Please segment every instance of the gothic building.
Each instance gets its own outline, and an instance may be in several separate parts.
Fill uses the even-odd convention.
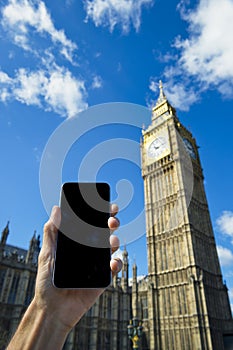
[[[223,350],[232,339],[233,331],[233,323],[226,286],[223,283],[209,211],[203,183],[204,179],[196,142],[191,133],[180,123],[175,110],[169,103],[164,93],[160,81],[160,94],[157,102],[152,111],[152,124],[143,132],[142,153],[142,173],[144,180],[145,202],[147,229],[148,271],[148,287],[147,291],[148,313],[148,326],[144,328],[148,333],[149,349],[216,350]]]
[[[1,234],[0,249],[0,349],[5,349],[5,345],[12,334],[15,330],[21,318],[32,298],[34,293],[34,288],[37,269],[37,262],[40,246],[40,236],[36,237],[36,231],[34,234],[30,242],[29,251],[7,244],[7,238],[9,234],[9,221]]]
[[[77,349],[88,350],[110,350],[131,349],[131,343],[127,334],[127,327],[131,318],[140,320],[143,328],[138,347],[145,350],[233,350],[233,322],[226,285],[223,282],[203,181],[203,174],[196,141],[190,131],[182,125],[174,109],[167,100],[160,81],[160,94],[156,104],[153,108],[151,125],[144,131],[141,144],[142,174],[144,182],[148,268],[148,275],[140,278],[137,275],[137,265],[133,265],[133,280],[128,279],[129,270],[127,250],[123,250],[123,268],[120,276],[115,277],[105,292],[70,333],[64,346],[65,350]],[[28,251],[7,245],[9,230],[8,224],[3,231],[0,246],[0,350],[6,342],[8,338],[15,329],[33,294],[39,248],[39,238],[34,234]]]

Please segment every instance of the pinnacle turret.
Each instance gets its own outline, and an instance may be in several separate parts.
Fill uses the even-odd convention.
[[[156,105],[158,105],[168,100],[167,99],[167,98],[165,94],[163,88],[163,84],[161,79],[159,82],[159,86],[160,92],[159,97],[156,103]]]
[[[1,239],[0,245],[1,243],[1,245],[5,245],[7,240],[7,238],[9,234],[9,221],[8,221],[6,226],[2,232]]]

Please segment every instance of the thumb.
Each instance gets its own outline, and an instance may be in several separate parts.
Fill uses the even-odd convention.
[[[60,225],[61,219],[61,212],[59,207],[55,205],[52,209],[51,214],[49,219],[46,224],[45,222],[44,229],[42,251],[45,252],[46,250],[47,254],[49,251],[53,253],[56,245],[57,233],[57,231]]]
[[[57,206],[53,206],[50,216],[49,222],[50,220],[56,228],[57,229],[59,228],[61,221],[61,211],[59,207]]]

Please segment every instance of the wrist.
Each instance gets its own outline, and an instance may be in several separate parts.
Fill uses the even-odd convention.
[[[63,345],[68,334],[70,329],[61,323],[54,313],[46,307],[41,305],[34,298],[25,313],[16,334],[13,338],[7,349],[8,350],[13,350],[17,348],[17,350],[39,350],[43,348],[43,350],[57,349],[62,349]]]
[[[67,334],[71,330],[70,327],[69,327],[62,323],[61,319],[57,313],[57,310],[49,307],[49,306],[42,304],[36,300],[36,298],[35,297],[32,301],[30,306],[35,314],[37,315],[39,321],[43,323],[41,324],[44,328],[47,327],[58,330],[59,332]]]

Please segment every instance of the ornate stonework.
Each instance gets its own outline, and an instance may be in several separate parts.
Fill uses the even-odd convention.
[[[142,172],[144,180],[147,227],[148,273],[148,282],[152,288],[148,290],[148,316],[150,349],[173,349],[182,350],[205,349],[224,350],[224,335],[233,334],[233,327],[232,318],[226,286],[223,283],[203,182],[203,175],[196,142],[191,133],[180,123],[175,110],[169,103],[163,91],[162,83],[160,81],[160,96],[153,110],[152,123],[143,133],[142,150]]]

